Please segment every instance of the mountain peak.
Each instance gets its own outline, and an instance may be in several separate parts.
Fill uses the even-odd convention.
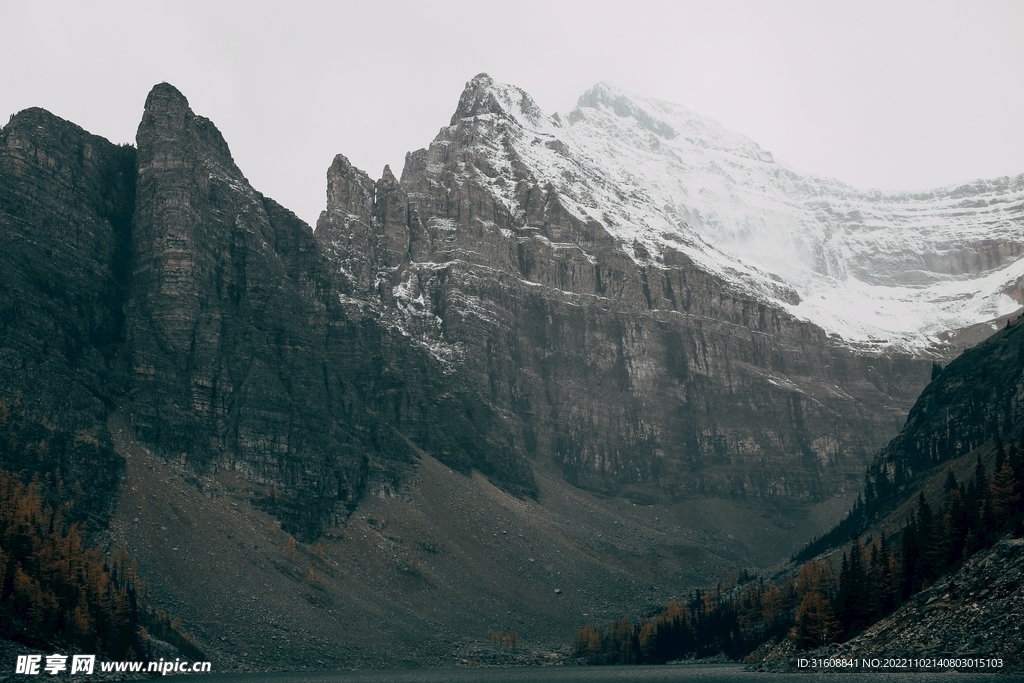
[[[530,95],[518,87],[496,82],[487,73],[480,73],[466,83],[457,108],[452,117],[450,125],[456,125],[459,120],[489,114],[517,119],[524,115],[531,120],[543,116],[542,112]]]
[[[158,111],[166,113],[177,113],[182,115],[190,110],[187,98],[174,86],[165,81],[154,86],[148,94],[145,105],[145,110],[147,114],[154,111]]]
[[[629,99],[632,95],[608,81],[600,81],[578,98],[577,106],[597,106],[597,103],[602,103],[609,104],[616,99],[624,97]]]
[[[229,163],[233,164],[230,150],[221,133],[212,122],[205,118],[194,114],[186,97],[174,85],[164,82],[154,86],[147,97],[143,115],[136,137],[138,143],[141,149],[143,139],[152,140],[160,139],[174,140],[183,135],[193,136],[204,145],[208,145]]]
[[[75,129],[82,130],[79,126],[58,116],[47,110],[39,107],[30,107],[15,113],[9,119],[7,126],[0,126],[0,130],[11,129],[18,127],[41,127],[45,128],[53,126],[63,127],[68,126],[74,127]]]

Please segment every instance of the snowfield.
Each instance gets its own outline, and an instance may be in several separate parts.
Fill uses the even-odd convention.
[[[940,342],[939,335],[1006,316],[1021,308],[1024,277],[1024,175],[918,192],[887,193],[859,190],[835,180],[793,171],[752,141],[682,107],[630,94],[602,82],[579,98],[578,106],[567,115],[545,115],[524,91],[480,75],[462,97],[488,98],[490,112],[476,115],[480,156],[495,173],[488,183],[513,216],[526,216],[516,204],[514,187],[504,179],[525,173],[540,186],[554,187],[567,210],[583,220],[600,222],[632,259],[659,264],[666,249],[680,251],[745,294],[784,309],[862,349],[924,351]]]

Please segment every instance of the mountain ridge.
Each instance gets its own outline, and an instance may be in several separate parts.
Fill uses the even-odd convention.
[[[588,216],[616,234],[625,246],[639,239],[646,253],[658,258],[662,249],[679,250],[743,292],[817,324],[864,351],[883,352],[890,346],[914,352],[943,352],[939,333],[1016,313],[1022,304],[1020,250],[1014,238],[1023,220],[1024,176],[979,181],[922,192],[885,193],[859,191],[838,181],[787,169],[750,139],[676,105],[639,97],[602,83],[580,97],[581,105],[567,115],[545,116],[521,89],[499,84],[483,74],[468,82],[464,97],[492,102],[487,116],[502,112],[522,130],[509,143],[540,183],[558,186],[569,210],[585,221]],[[508,190],[500,193],[508,211],[514,214],[520,198]],[[917,252],[905,249],[907,230],[920,245]],[[528,115],[517,103],[528,101]],[[795,288],[797,296],[780,293]]]

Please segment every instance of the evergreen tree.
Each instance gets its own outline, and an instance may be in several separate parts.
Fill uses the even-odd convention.
[[[1000,522],[997,518],[995,511],[991,485],[987,485],[983,496],[979,490],[981,501],[979,519],[979,527],[978,531],[979,545],[975,550],[987,547],[995,538],[1000,527]]]
[[[990,484],[993,519],[993,529],[997,531],[1007,528],[1012,523],[1012,516],[1018,505],[1018,497],[1014,472],[1009,463],[1004,461],[1001,466],[995,473]]]
[[[985,506],[985,501],[988,497],[987,492],[988,487],[986,473],[979,456],[976,463],[975,475],[966,489],[965,504],[967,509],[968,527],[966,538],[964,555],[969,557],[984,546],[986,541],[986,533],[983,527],[983,510]]]
[[[902,600],[906,600],[918,590],[920,583],[920,565],[921,561],[916,522],[913,515],[902,531],[901,544],[902,570],[900,578],[900,592]]]
[[[888,614],[895,609],[897,602],[897,590],[894,572],[894,563],[886,540],[883,536],[874,541],[871,547],[871,552],[868,584],[870,585],[872,606],[870,617],[872,623]]]
[[[839,586],[835,610],[843,636],[848,637],[860,632],[868,625],[870,618],[872,599],[863,560],[863,547],[855,538],[848,559],[844,552],[841,566]]]
[[[1020,520],[1024,515],[1024,452],[1018,449],[1014,446],[1011,446],[1007,461],[1013,473],[1014,484],[1015,504],[1011,512],[1015,519]]]
[[[977,454],[974,482],[979,499],[988,495],[988,480],[986,470],[982,462],[980,454]]]
[[[942,517],[935,517],[922,492],[918,496],[917,518],[918,522],[918,545],[921,559],[919,567],[922,585],[929,583],[940,575],[945,566],[947,538]]]
[[[963,487],[958,486],[948,490],[945,515],[948,542],[946,548],[945,566],[955,566],[963,558],[970,526],[968,511],[964,499]]]
[[[957,488],[959,484],[955,475],[950,467],[947,471],[947,476],[944,485],[944,491],[948,494],[949,491]]]

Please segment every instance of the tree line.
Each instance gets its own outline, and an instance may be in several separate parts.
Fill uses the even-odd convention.
[[[139,601],[141,587],[136,564],[122,547],[108,561],[100,547],[86,547],[78,524],[67,524],[60,512],[45,504],[38,478],[26,485],[16,475],[0,472],[0,629],[6,637],[41,646],[55,640],[76,645],[81,651],[103,653],[119,658],[127,657],[130,652],[141,653]]]
[[[136,562],[123,546],[107,556],[102,547],[86,543],[83,519],[75,519],[74,487],[66,487],[57,472],[44,477],[24,471],[16,474],[0,469],[0,636],[46,650],[55,646],[80,652],[103,654],[112,659],[137,659],[148,653],[151,634],[171,643],[194,659],[202,659],[193,639],[180,628],[180,620],[149,604]],[[0,398],[0,462],[30,465],[49,453],[53,428],[23,416],[15,403],[12,409]]]
[[[797,573],[773,581],[741,572],[703,590],[694,590],[653,616],[644,614],[636,621],[628,615],[608,626],[586,624],[574,637],[576,655],[593,664],[633,664],[656,663],[723,653],[738,660],[764,643],[789,638],[798,649],[812,649],[826,644],[843,642],[889,614],[913,596],[977,552],[987,548],[1005,534],[1024,535],[1024,447],[1011,446],[1008,453],[997,440],[995,469],[990,476],[978,456],[972,480],[966,485],[949,469],[942,491],[941,509],[934,511],[922,492],[902,529],[890,538],[854,535],[841,553],[838,570],[831,560],[805,559]]]

